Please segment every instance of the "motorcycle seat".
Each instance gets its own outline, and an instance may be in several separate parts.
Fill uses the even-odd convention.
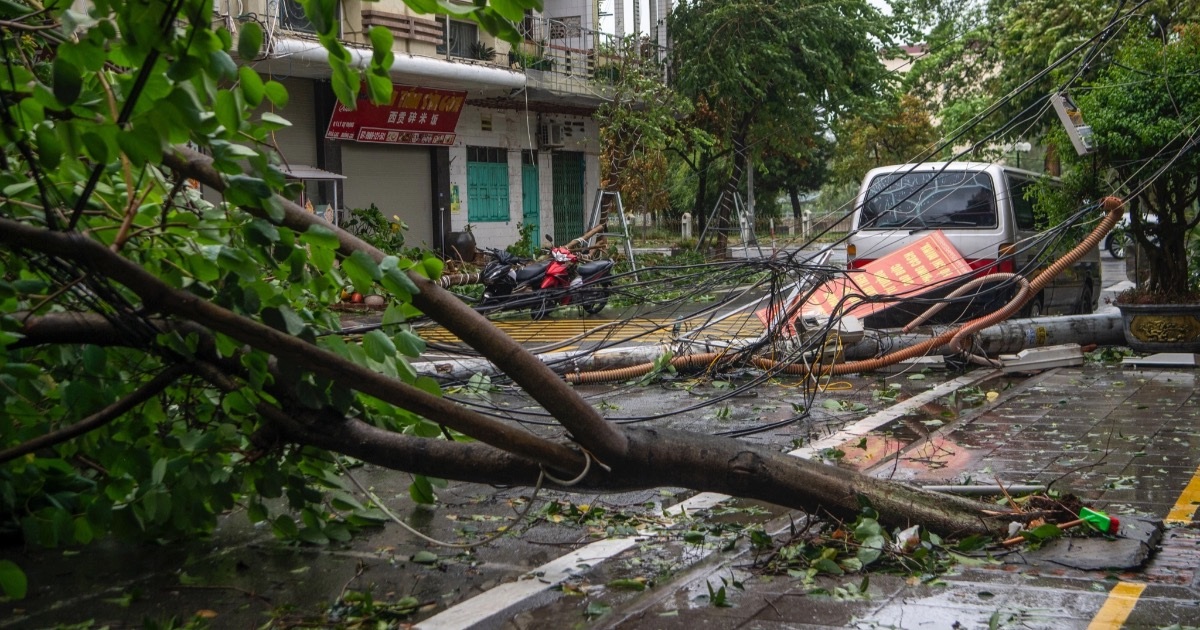
[[[578,270],[579,275],[586,279],[604,271],[613,266],[614,262],[611,260],[596,260],[579,265]]]
[[[536,278],[545,275],[546,269],[549,265],[549,261],[542,261],[516,269],[516,282],[522,283]]]

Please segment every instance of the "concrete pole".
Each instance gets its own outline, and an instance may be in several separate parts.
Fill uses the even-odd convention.
[[[1125,344],[1120,312],[1082,315],[1009,320],[980,331],[975,337],[979,345],[991,358],[1001,354],[1011,354],[1030,348],[1075,343],[1079,344],[1118,345]],[[538,358],[560,374],[618,368],[652,362],[669,350],[678,355],[722,351],[736,349],[754,341],[750,339],[734,339],[727,342],[689,341],[681,352],[679,344],[668,343],[605,349],[598,351],[574,351],[541,354]],[[868,331],[862,340],[844,348],[843,354],[846,361],[871,359],[921,343],[951,328],[942,326],[919,332],[902,333],[897,330]],[[416,372],[437,378],[464,381],[477,373],[493,376],[499,372],[487,359],[465,359],[445,358],[413,363]],[[931,353],[937,355],[959,354],[943,348]]]

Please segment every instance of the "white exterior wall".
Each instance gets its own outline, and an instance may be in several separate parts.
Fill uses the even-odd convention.
[[[554,19],[559,18],[581,16],[581,27],[585,29],[600,30],[594,23],[595,9],[595,0],[562,0],[556,1],[552,0],[544,3],[544,9],[541,15],[545,17]]]
[[[505,248],[519,239],[518,225],[523,218],[521,163],[521,150],[537,146],[539,115],[512,110],[485,109],[469,105],[464,107],[456,129],[458,135],[455,145],[449,148],[450,178],[452,192],[457,187],[458,207],[451,211],[451,231],[462,231],[468,223],[469,203],[467,196],[467,146],[503,147],[508,151],[509,220],[505,222],[471,222],[473,234],[479,247]],[[599,184],[599,128],[595,121],[585,117],[543,114],[540,121],[564,124],[569,130],[562,150],[585,152],[584,215],[585,222]],[[542,234],[553,234],[553,182],[550,151],[542,150],[538,155],[540,224]],[[482,130],[482,121],[487,115],[491,118],[492,128],[491,132]]]

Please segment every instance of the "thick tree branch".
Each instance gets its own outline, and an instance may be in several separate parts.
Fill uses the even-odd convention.
[[[124,398],[85,418],[74,424],[38,437],[0,452],[0,465],[32,452],[64,442],[104,426],[149,399],[157,395],[189,370],[189,366],[183,362],[169,366],[155,375],[152,379]]]
[[[126,286],[142,298],[146,311],[172,314],[190,320],[326,378],[413,412],[479,440],[546,464],[558,467],[578,456],[567,448],[461,407],[449,401],[349,361],[333,353],[245,317],[240,316],[198,296],[172,288],[139,266],[79,233],[53,232],[0,217],[0,241],[15,249],[29,249],[76,261]]]
[[[610,424],[555,373],[454,295],[419,275],[410,272],[409,276],[421,291],[412,297],[412,304],[489,359],[540,404],[570,432],[573,438],[603,460],[620,457],[626,447],[624,434]],[[333,226],[288,200],[277,196],[287,213],[282,224],[300,233],[315,225],[335,231],[339,240],[339,250],[344,256],[360,250],[379,262],[387,255],[352,234]],[[196,180],[219,191],[225,191],[225,183],[221,174],[212,167],[212,159],[184,146],[164,154],[163,165],[182,175]],[[262,210],[247,208],[249,212],[265,218],[267,214]]]
[[[24,337],[7,346],[10,351],[43,345],[57,345],[90,344],[100,346],[126,346],[131,345],[125,334],[108,319],[98,313],[70,312],[58,312],[35,316],[27,312],[13,313],[12,318],[23,322],[23,328],[19,331]],[[156,319],[151,321],[160,331],[167,326],[167,320]]]
[[[611,473],[589,475],[576,485],[562,489],[571,492],[622,491],[663,486],[675,486],[762,500],[780,505],[851,518],[860,511],[860,498],[869,502],[889,525],[906,526],[916,522],[936,532],[961,534],[974,533],[988,534],[1003,530],[1016,515],[996,516],[984,513],[995,506],[875,478],[849,470],[788,456],[727,438],[673,430],[625,428],[630,447],[627,457],[613,463]],[[349,418],[345,423],[317,422],[282,422],[280,428],[285,439],[338,452],[387,468],[469,482],[533,486],[537,470],[531,462],[486,446],[434,440],[420,440],[379,429]]]

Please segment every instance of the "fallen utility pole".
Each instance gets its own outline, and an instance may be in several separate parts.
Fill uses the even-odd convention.
[[[975,336],[977,347],[990,356],[1015,353],[1025,349],[1074,343],[1081,345],[1119,345],[1124,343],[1121,318],[1118,312],[1036,318],[1011,319],[979,331]],[[677,355],[736,350],[756,341],[752,339],[735,339],[727,342],[695,341],[632,346],[592,351],[575,351],[540,354],[538,358],[559,374],[614,369],[653,361],[669,351]],[[907,333],[896,330],[868,330],[861,340],[843,348],[844,359],[851,361],[870,359],[924,342],[950,329],[946,326],[938,326]],[[433,359],[413,365],[419,373],[448,380],[466,380],[476,374],[495,376],[501,372],[489,360],[448,358],[443,360]],[[955,355],[959,353],[945,346],[932,354]]]

